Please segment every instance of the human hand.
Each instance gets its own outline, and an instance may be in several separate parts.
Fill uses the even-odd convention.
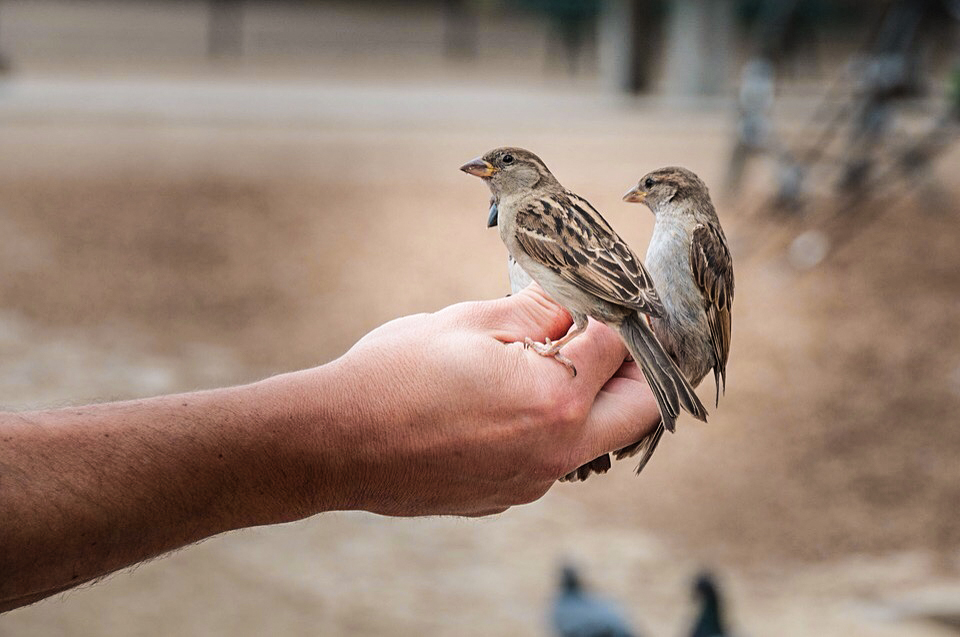
[[[566,368],[523,347],[524,337],[559,339],[571,325],[570,316],[534,285],[511,297],[490,301],[461,303],[436,312],[400,318],[369,333],[341,358],[328,365],[306,372],[304,391],[335,397],[323,405],[318,420],[324,424],[311,441],[321,458],[316,495],[327,500],[306,505],[314,510],[357,509],[398,516],[439,514],[486,515],[538,499],[564,474],[605,452],[625,446],[652,430],[659,420],[658,408],[636,364],[623,362],[627,352],[616,332],[592,320],[586,332],[563,349],[580,373],[573,379]]]
[[[0,465],[12,479],[0,482],[0,530],[0,571],[16,575],[0,581],[0,611],[29,603],[129,565],[231,529],[288,521],[331,510],[359,509],[389,515],[486,515],[540,498],[561,475],[610,450],[620,448],[653,429],[659,420],[657,405],[634,363],[623,364],[625,350],[618,336],[600,323],[591,322],[586,332],[563,349],[580,371],[573,379],[564,366],[523,348],[522,338],[559,338],[570,328],[570,317],[535,285],[508,299],[458,304],[434,313],[401,318],[371,332],[337,361],[313,369],[276,376],[248,385],[114,403],[17,414],[0,412]]]

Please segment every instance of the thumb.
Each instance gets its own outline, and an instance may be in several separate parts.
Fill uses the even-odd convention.
[[[527,337],[540,341],[548,338],[556,340],[566,334],[572,324],[572,320],[568,312],[545,293],[537,283],[532,283],[517,294],[493,301],[488,328],[494,338],[506,343],[522,341]]]

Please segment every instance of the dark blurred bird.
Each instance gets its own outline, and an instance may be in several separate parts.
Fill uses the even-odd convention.
[[[718,585],[712,575],[708,573],[702,573],[695,579],[693,591],[695,598],[700,601],[700,610],[690,633],[691,637],[723,637],[729,634],[726,631]]]
[[[631,355],[640,367],[658,403],[662,427],[673,431],[681,407],[700,420],[706,420],[707,412],[683,374],[658,341],[646,319],[664,316],[665,311],[653,282],[640,260],[589,202],[564,188],[535,154],[519,148],[498,148],[462,166],[462,171],[483,178],[493,194],[487,226],[498,226],[501,238],[516,263],[554,299],[570,313],[575,325],[567,335],[557,341],[535,342],[528,338],[525,342],[541,355],[554,357],[576,374],[573,364],[560,354],[561,348],[586,329],[589,317],[609,325],[618,332]],[[609,458],[605,455],[565,476],[569,480],[584,479],[593,471],[604,473],[610,466]]]
[[[561,637],[629,637],[634,635],[621,612],[614,603],[584,591],[578,572],[572,566],[566,565],[562,571],[559,591],[553,603],[551,617],[555,634]]]
[[[717,404],[722,383],[725,389],[726,366],[731,342],[731,317],[734,288],[733,266],[727,242],[706,186],[692,171],[678,167],[667,167],[644,175],[637,186],[624,195],[624,201],[646,204],[655,215],[655,223],[645,262],[660,295],[663,311],[649,319],[656,337],[695,388],[711,369],[715,378]],[[665,422],[643,440],[618,452],[617,459],[643,452],[636,472],[647,464],[663,434]]]

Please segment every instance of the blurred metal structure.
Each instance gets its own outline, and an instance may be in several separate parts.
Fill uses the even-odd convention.
[[[758,23],[757,54],[744,68],[741,78],[737,134],[729,166],[727,184],[730,191],[738,190],[746,162],[753,156],[772,155],[777,164],[775,193],[762,205],[765,210],[798,211],[812,198],[811,175],[816,172],[816,183],[831,185],[840,210],[848,213],[875,199],[879,190],[908,179],[928,184],[927,196],[937,198],[930,172],[931,162],[955,141],[960,130],[956,92],[932,113],[921,111],[919,124],[909,128],[897,125],[897,115],[927,93],[929,82],[925,65],[927,51],[953,5],[936,0],[897,0],[885,3],[880,17],[861,52],[843,69],[811,119],[791,141],[783,141],[774,136],[771,115],[775,82],[774,64],[777,43],[804,2],[770,0]]]
[[[747,161],[753,156],[766,152],[772,148],[773,137],[771,114],[775,93],[775,72],[773,63],[765,56],[751,58],[742,69],[738,94],[738,116],[735,141],[727,172],[726,183],[728,190],[735,190],[739,187]]]
[[[787,40],[785,36],[795,19],[800,0],[768,1],[763,4],[757,19],[754,53],[741,70],[737,102],[738,108],[737,135],[728,168],[726,183],[727,191],[734,191],[739,187],[747,161],[752,157],[776,150],[771,118],[776,86],[775,81],[776,60],[780,55]],[[797,182],[789,175],[783,175],[786,182]]]

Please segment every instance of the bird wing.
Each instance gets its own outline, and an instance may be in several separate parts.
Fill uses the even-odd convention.
[[[726,242],[719,227],[712,224],[705,225],[699,224],[693,232],[690,255],[692,269],[695,281],[703,296],[711,335],[711,339],[716,361],[714,372],[717,385],[717,402],[719,398],[721,378],[725,389],[725,369],[729,353],[731,334],[731,311],[734,293],[734,279],[732,261]]]
[[[540,197],[519,208],[516,218],[516,235],[521,248],[531,257],[574,285],[609,302],[629,307],[654,317],[662,317],[664,310],[652,279],[639,259],[600,214],[585,200],[569,191]]]

